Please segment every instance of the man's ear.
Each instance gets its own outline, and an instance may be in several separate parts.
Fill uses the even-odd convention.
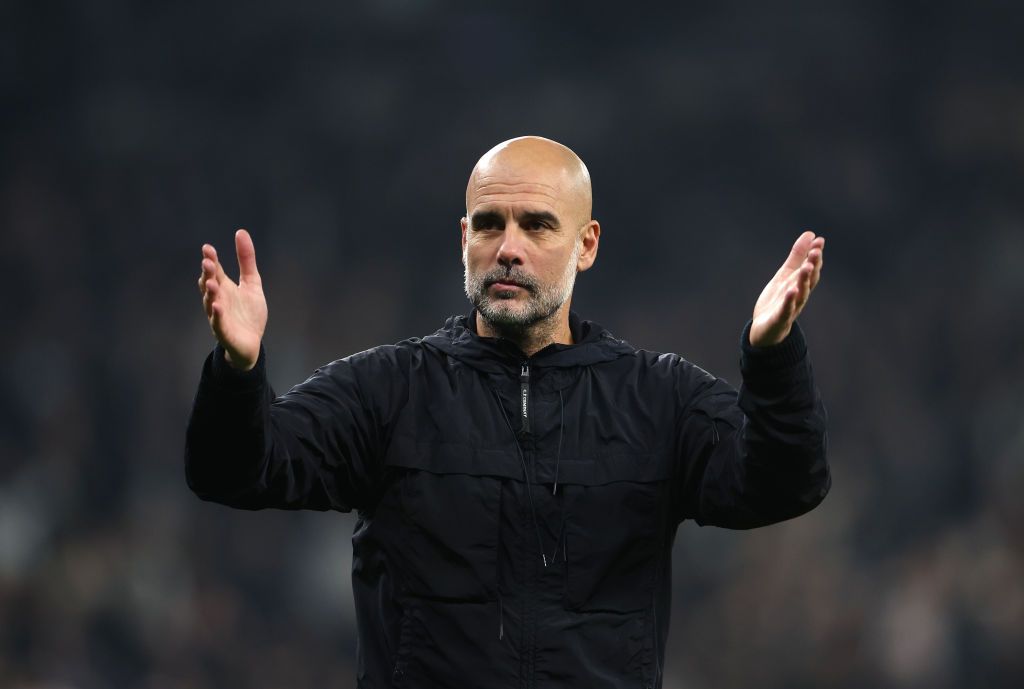
[[[466,237],[468,225],[468,220],[465,216],[460,219],[461,233],[461,259],[464,267],[466,263]]]
[[[601,231],[600,224],[595,220],[591,220],[584,227],[581,232],[580,240],[582,243],[582,248],[577,263],[577,270],[580,272],[587,270],[593,265],[596,259]]]

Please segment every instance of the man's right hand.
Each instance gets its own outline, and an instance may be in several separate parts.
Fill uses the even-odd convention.
[[[240,274],[237,285],[227,276],[212,245],[204,244],[202,248],[203,255],[201,273],[198,284],[203,300],[203,305],[214,335],[226,352],[225,358],[232,367],[243,370],[249,370],[254,367],[258,359],[262,337],[266,327],[268,311],[260,277],[256,266],[254,245],[248,231],[241,229],[235,233],[235,245]]]

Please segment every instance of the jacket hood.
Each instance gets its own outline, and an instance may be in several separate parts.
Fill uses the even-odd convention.
[[[550,344],[529,358],[511,341],[501,338],[480,337],[476,331],[476,313],[475,309],[468,314],[449,317],[442,328],[422,340],[424,344],[434,347],[476,369],[492,373],[506,372],[510,365],[517,365],[528,359],[532,366],[559,368],[579,367],[609,361],[634,353],[635,349],[627,343],[614,337],[610,332],[595,322],[580,319],[576,313],[570,311],[569,324],[574,344]]]

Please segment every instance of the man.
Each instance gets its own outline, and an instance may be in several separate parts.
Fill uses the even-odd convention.
[[[594,265],[601,227],[591,216],[591,184],[585,165],[568,147],[537,136],[504,141],[481,158],[469,178],[461,236],[466,292],[474,307],[470,316],[450,318],[435,334],[373,349],[331,363],[280,398],[268,386],[261,341],[268,316],[252,242],[245,230],[235,234],[240,280],[228,279],[213,247],[204,244],[199,289],[218,346],[205,363],[187,434],[186,469],[189,485],[200,497],[249,510],[262,508],[359,510],[353,538],[353,583],[358,629],[358,684],[363,687],[660,687],[670,610],[672,541],[682,519],[732,528],[752,528],[800,515],[820,503],[831,484],[825,456],[825,417],[796,319],[820,277],[824,239],[806,231],[762,293],[742,337],[741,393],[677,356],[640,351],[569,311],[575,274]]]

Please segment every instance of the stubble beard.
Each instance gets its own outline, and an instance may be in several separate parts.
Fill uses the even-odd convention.
[[[465,256],[464,286],[466,294],[486,323],[502,337],[520,340],[527,336],[532,340],[548,331],[553,332],[557,326],[554,318],[558,311],[571,297],[577,272],[576,267],[582,248],[582,241],[577,243],[559,281],[549,286],[543,285],[535,278],[520,272],[514,267],[508,268],[500,266],[483,274],[470,274]],[[494,297],[489,291],[491,284],[504,280],[512,281],[522,286],[527,293],[528,299],[522,306],[518,304],[513,291],[499,292]]]

